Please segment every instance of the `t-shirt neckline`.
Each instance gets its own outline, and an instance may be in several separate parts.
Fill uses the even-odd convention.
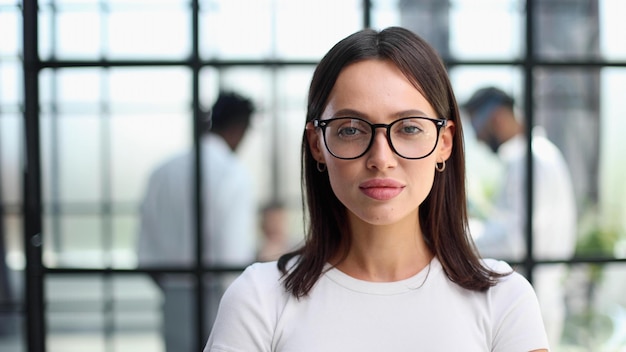
[[[405,293],[417,290],[428,284],[428,278],[435,275],[441,268],[441,264],[434,256],[430,263],[419,272],[413,276],[402,280],[390,282],[375,282],[358,279],[351,276],[327,264],[324,276],[336,284],[341,286],[349,290],[365,294],[380,295],[393,295]]]

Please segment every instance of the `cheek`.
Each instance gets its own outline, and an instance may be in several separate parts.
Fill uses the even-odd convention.
[[[434,178],[437,177],[434,164],[434,159],[432,162],[424,160],[424,162],[409,169],[407,169],[410,182],[415,193],[414,196],[419,199],[420,203],[427,197],[431,190],[434,182]]]
[[[327,170],[332,190],[339,199],[343,202],[344,200],[342,195],[347,193],[351,186],[353,186],[356,181],[356,176],[358,172],[357,167],[354,166],[354,161],[351,163],[331,157],[327,161]]]

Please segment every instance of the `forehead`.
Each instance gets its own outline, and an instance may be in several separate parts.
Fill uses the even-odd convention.
[[[388,60],[371,59],[354,63],[347,66],[341,71],[331,92],[325,113],[331,113],[343,109],[350,109],[362,112],[366,115],[386,116],[399,114],[403,111],[416,110],[424,112],[427,116],[436,117],[434,110],[426,99],[397,66]]]

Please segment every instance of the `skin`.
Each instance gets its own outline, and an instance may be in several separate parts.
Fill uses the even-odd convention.
[[[476,131],[477,139],[483,142],[488,143],[491,138],[494,138],[498,143],[500,145],[519,134],[523,133],[523,127],[516,119],[512,110],[506,107],[502,106],[494,110],[485,126],[480,131]]]
[[[418,216],[419,207],[430,192],[434,180],[436,163],[448,159],[451,153],[454,124],[450,120],[448,126],[442,130],[436,150],[426,158],[415,160],[404,159],[393,152],[388,144],[384,129],[377,129],[373,145],[365,155],[355,160],[343,160],[333,157],[324,146],[320,130],[307,129],[307,137],[315,159],[326,165],[332,188],[338,199],[347,207],[347,217],[353,241],[345,260],[334,262],[338,269],[349,275],[362,280],[384,282],[401,280],[415,275],[429,263],[433,256],[424,242]],[[390,123],[402,117],[414,116],[437,117],[434,110],[424,97],[392,62],[382,60],[366,60],[346,66],[338,77],[321,118],[326,119],[337,117],[354,116],[363,118],[372,123]],[[399,187],[363,189],[369,183],[379,181],[390,182]]]

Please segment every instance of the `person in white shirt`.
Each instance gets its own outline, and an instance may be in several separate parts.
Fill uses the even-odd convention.
[[[205,352],[268,351],[342,351],[547,351],[548,346],[536,297],[530,284],[505,263],[479,258],[468,233],[465,197],[465,166],[462,128],[457,105],[445,68],[432,47],[408,29],[393,27],[380,31],[365,28],[341,40],[322,59],[314,72],[310,88],[302,147],[303,188],[306,202],[307,235],[302,247],[281,257],[278,262],[258,263],[251,266],[229,287],[222,300]]]
[[[251,179],[248,172],[235,153],[249,126],[254,107],[249,99],[232,92],[221,92],[210,111],[210,119],[205,122],[205,132],[201,140],[203,207],[203,235],[204,265],[245,266],[253,262],[256,255],[256,204],[253,193]],[[195,262],[196,236],[195,232],[193,183],[194,157],[193,152],[186,152],[168,160],[153,171],[150,177],[141,206],[141,215],[138,239],[138,261],[140,267],[161,266],[174,266],[191,267]],[[193,281],[185,275],[156,275],[155,280],[164,293],[163,321],[166,351],[191,351],[197,343],[191,323],[195,314],[194,306]],[[219,280],[215,277],[207,283],[208,302],[207,321],[212,322],[217,310],[217,304],[229,280]]]
[[[499,188],[496,192],[492,212],[475,229],[475,242],[482,255],[500,259],[521,260],[526,253],[524,229],[526,224],[526,165],[527,145],[523,124],[517,119],[514,98],[495,86],[478,89],[464,105],[468,113],[478,140],[487,144],[503,163],[505,172]],[[533,162],[533,254],[540,259],[568,259],[574,254],[576,243],[576,205],[571,176],[564,158],[558,148],[546,138],[545,133],[539,125],[533,128],[532,144]],[[565,265],[551,265],[542,267],[539,275],[535,275],[535,286],[541,304],[547,331],[551,344],[558,344],[562,332],[565,315],[565,303],[563,281],[566,270]]]

